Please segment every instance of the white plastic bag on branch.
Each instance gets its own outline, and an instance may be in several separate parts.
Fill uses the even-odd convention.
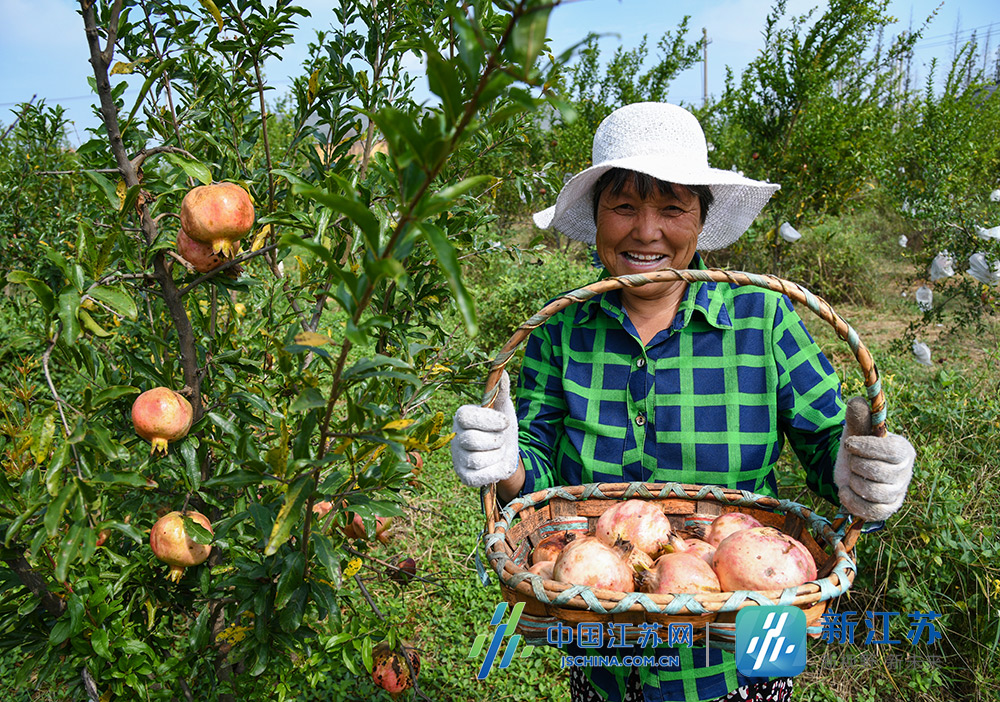
[[[908,239],[906,235],[901,235],[898,240],[899,246],[904,248],[906,247],[908,243]]]
[[[990,200],[994,202],[1000,202],[1000,189],[996,189],[990,193]]]
[[[931,353],[929,347],[924,343],[915,340],[912,346],[913,352],[918,362],[924,365],[931,365]]]
[[[1000,280],[1000,262],[995,262],[991,264],[983,253],[974,253],[969,260],[969,268],[967,273],[976,280],[981,283],[992,286],[997,285]]]
[[[783,240],[790,242],[794,242],[801,238],[801,234],[787,222],[784,222],[779,229],[779,234]]]
[[[933,294],[931,289],[926,286],[922,286],[916,290],[915,296],[918,307],[923,311],[929,311],[933,305]]]
[[[946,251],[942,251],[932,260],[929,271],[931,280],[935,281],[946,277],[950,277],[955,275],[953,267],[954,261],[950,254]]]
[[[977,236],[983,239],[1000,239],[1000,226],[985,229],[978,226],[976,229]]]

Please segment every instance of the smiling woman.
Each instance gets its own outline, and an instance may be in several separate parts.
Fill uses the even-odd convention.
[[[452,447],[453,465],[463,483],[476,486],[495,482],[501,500],[555,486],[639,481],[718,485],[777,497],[774,468],[783,445],[788,442],[805,468],[808,484],[816,493],[869,520],[883,519],[900,507],[912,471],[913,449],[903,437],[856,437],[868,416],[867,402],[855,397],[850,407],[863,415],[844,432],[845,410],[838,377],[808,333],[787,297],[774,291],[713,282],[672,282],[625,288],[595,295],[555,314],[528,337],[515,407],[509,396],[509,378],[504,373],[492,408],[465,405],[456,412]],[[639,275],[665,268],[705,268],[698,251],[727,247],[743,234],[778,186],[708,167],[706,139],[696,118],[681,107],[659,103],[637,103],[616,110],[600,125],[594,139],[594,164],[566,182],[553,207],[535,215],[536,223],[594,245],[610,275]],[[573,668],[570,688],[574,700],[788,700],[792,681],[747,677],[736,671],[734,655],[717,649],[657,647],[655,652],[680,663],[627,668]],[[845,442],[851,451],[841,450],[842,435],[867,441],[863,446]],[[877,503],[861,500],[859,494],[887,496]],[[654,652],[638,648],[618,654],[646,655]],[[866,479],[878,473],[877,487]]]

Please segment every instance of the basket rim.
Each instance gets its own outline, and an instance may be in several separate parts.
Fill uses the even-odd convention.
[[[493,531],[485,534],[487,559],[503,585],[523,596],[530,597],[544,604],[569,609],[594,611],[592,599],[605,610],[687,615],[736,611],[746,605],[785,604],[802,607],[833,599],[847,591],[853,582],[858,567],[851,555],[853,548],[846,548],[843,528],[835,530],[829,520],[801,503],[742,490],[714,485],[698,485],[669,482],[661,483],[633,482],[629,483],[594,483],[546,488],[514,499],[502,507]],[[542,505],[555,497],[572,501],[642,499],[670,499],[714,502],[728,506],[756,507],[798,516],[830,548],[835,559],[831,573],[791,588],[763,591],[742,590],[716,593],[672,594],[631,593],[594,588],[545,579],[516,564],[498,545],[516,516],[525,508]],[[604,492],[622,492],[609,498]],[[539,598],[543,593],[547,602]]]

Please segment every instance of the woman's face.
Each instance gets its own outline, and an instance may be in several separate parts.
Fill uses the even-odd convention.
[[[646,200],[640,197],[630,180],[618,195],[605,188],[598,201],[596,246],[599,258],[612,276],[646,273],[669,267],[679,269],[688,268],[696,251],[698,236],[702,228],[699,198],[682,185],[674,185],[675,195],[658,193],[655,188]]]

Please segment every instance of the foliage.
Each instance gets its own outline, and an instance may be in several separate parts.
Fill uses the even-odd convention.
[[[778,274],[784,249],[777,235],[778,226],[787,221],[796,227],[840,211],[870,188],[873,169],[872,159],[879,154],[894,117],[891,104],[896,86],[894,67],[921,34],[917,31],[896,39],[887,49],[881,45],[884,29],[895,20],[886,13],[888,1],[835,0],[815,19],[815,10],[791,19],[789,26],[782,26],[787,4],[779,0],[768,17],[764,31],[765,49],[745,68],[738,85],[730,72],[722,102],[704,117],[716,152],[711,156],[717,167],[738,169],[749,177],[779,183],[782,187],[742,244],[753,245],[766,240],[772,253],[771,271]]]
[[[950,68],[943,91],[935,94],[933,70],[922,95],[914,96],[900,113],[899,124],[891,139],[893,158],[887,158],[881,169],[880,179],[885,197],[909,220],[914,241],[914,280],[933,289],[936,298],[933,307],[911,325],[902,341],[908,346],[918,332],[933,324],[947,321],[959,328],[974,327],[980,329],[999,308],[994,286],[968,275],[970,258],[977,253],[984,254],[991,267],[1000,264],[1000,240],[983,236],[979,231],[1000,225],[1000,204],[990,201],[990,192],[1000,186],[1000,146],[994,138],[1000,126],[1000,98],[984,74],[970,70],[977,52],[975,42],[963,47]],[[951,259],[955,276],[933,281],[929,272],[932,260],[942,252]]]
[[[74,173],[59,181],[40,181],[12,167],[14,153],[51,153],[60,115],[26,107],[4,163],[4,187],[27,182],[53,217],[47,182],[89,191],[73,232],[60,231],[38,243],[32,259],[3,251],[7,281],[38,308],[13,383],[2,390],[1,565],[0,648],[24,657],[15,684],[34,674],[80,697],[81,686],[115,698],[172,699],[182,695],[224,700],[251,693],[315,646],[319,629],[333,632],[323,650],[361,675],[377,639],[398,643],[397,631],[349,568],[354,558],[369,558],[368,545],[350,542],[339,529],[352,517],[397,516],[419,488],[406,450],[434,452],[450,439],[427,401],[440,388],[463,379],[470,359],[448,345],[451,304],[470,333],[476,330],[476,313],[457,262],[489,217],[483,192],[490,182],[477,161],[511,118],[536,108],[531,89],[546,79],[533,65],[542,47],[549,4],[528,0],[417,7],[389,0],[344,2],[335,10],[340,26],[318,37],[281,116],[269,114],[262,61],[280,55],[305,11],[288,2],[82,3],[103,124],[68,160]],[[190,273],[170,256],[181,198],[195,183],[232,180],[249,189],[258,220],[237,263],[202,276]],[[188,527],[192,539],[213,544],[212,558],[172,587],[146,545],[146,532],[160,513],[190,507],[210,516],[215,535]],[[182,391],[196,408],[192,431],[163,458],[152,457],[128,424],[129,405],[139,391],[162,385]],[[411,82],[399,69],[406,51],[420,54],[440,107],[419,109],[407,96]],[[109,76],[131,73],[142,78],[137,91]],[[324,499],[334,508],[320,520],[312,508]],[[362,156],[347,155],[356,142]]]

